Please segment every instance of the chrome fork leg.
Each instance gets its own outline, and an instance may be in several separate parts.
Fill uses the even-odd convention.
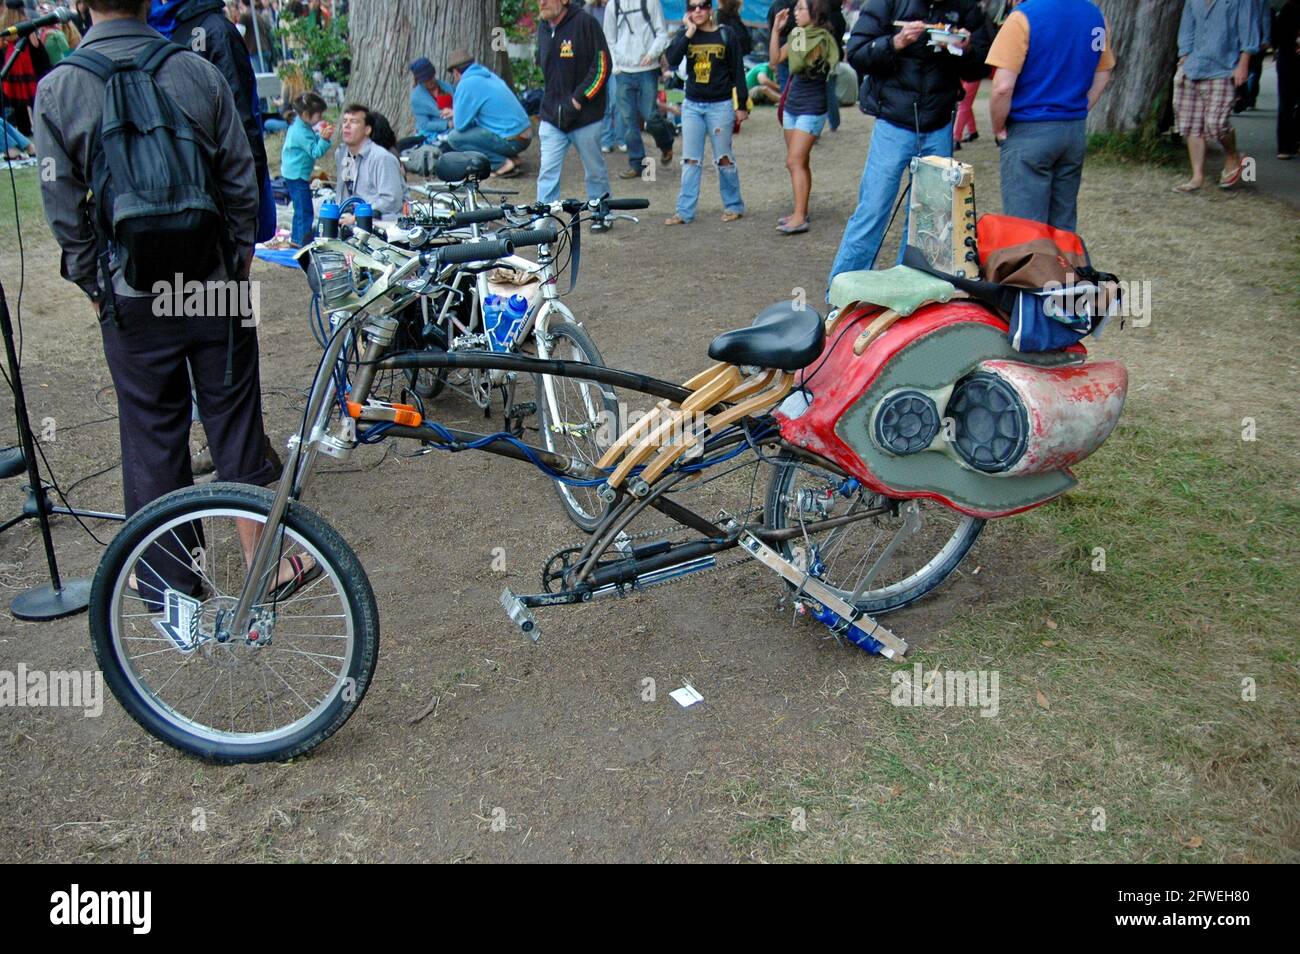
[[[315,446],[328,420],[334,388],[333,376],[338,357],[347,339],[346,333],[339,331],[335,336],[320,366],[310,394],[306,419],[310,428],[302,438],[291,443],[274,499],[256,546],[235,608],[222,626],[218,636],[222,638],[244,633],[248,627],[252,607],[263,598],[268,587],[272,554],[278,551],[284,516],[291,498],[301,492],[315,458]],[[305,453],[307,457],[300,468],[299,463]]]

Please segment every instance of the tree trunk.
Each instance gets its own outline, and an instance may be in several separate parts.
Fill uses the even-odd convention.
[[[1175,70],[1177,55],[1177,34],[1184,0],[1097,0],[1109,26],[1109,38],[1117,63],[1109,86],[1088,118],[1088,132],[1124,132],[1138,129],[1153,118],[1153,112],[1163,108],[1163,94]]]
[[[509,60],[504,52],[505,36],[500,30],[499,0],[365,0],[352,4],[349,25],[352,70],[347,95],[349,101],[359,102],[386,115],[400,138],[414,131],[409,99],[413,82],[408,63],[422,56],[431,59],[441,80],[451,81],[445,64],[452,50],[463,47],[476,57],[478,62],[509,78]],[[494,40],[502,52],[493,51]]]

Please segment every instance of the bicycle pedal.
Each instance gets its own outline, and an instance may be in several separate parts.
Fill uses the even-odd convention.
[[[536,402],[522,402],[513,405],[509,410],[508,417],[521,419],[536,415],[538,408]]]
[[[533,614],[514,593],[508,586],[503,591],[500,597],[500,602],[513,622],[520,628],[521,632],[530,638],[534,643],[540,639],[541,632],[538,628]]]

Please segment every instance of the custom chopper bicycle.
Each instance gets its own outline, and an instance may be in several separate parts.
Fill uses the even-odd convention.
[[[107,549],[94,581],[90,611],[91,641],[107,682],[123,706],[147,731],[183,750],[220,763],[283,760],[309,751],[341,727],[360,703],[374,675],[378,652],[379,610],[361,559],[302,498],[320,454],[343,460],[360,444],[403,438],[451,452],[477,450],[533,465],[552,479],[591,492],[603,507],[589,535],[545,561],[536,593],[502,592],[501,606],[522,632],[538,639],[534,611],[634,592],[718,568],[724,558],[772,569],[807,614],[856,646],[897,659],[908,644],[874,618],[918,600],[954,572],[987,520],[1041,505],[1074,485],[1069,467],[1100,447],[1119,417],[1126,390],[1125,369],[1115,362],[1088,362],[1082,346],[1034,354],[1013,350],[1004,318],[936,276],[912,269],[855,273],[832,288],[830,315],[790,301],[768,306],[746,327],[720,335],[707,349],[714,364],[681,385],[634,372],[510,353],[403,349],[395,344],[396,314],[449,278],[447,269],[511,254],[510,231],[429,248],[402,248],[358,227],[348,238],[318,238],[301,256],[328,316],[328,334],[298,432],[290,439],[282,478],[274,490],[222,482],[172,492],[134,515]],[[475,433],[444,426],[416,408],[372,397],[378,372],[450,369],[535,375],[563,387],[569,398],[550,427],[574,441],[535,446],[513,432]],[[631,425],[607,420],[617,396],[634,392],[655,403]],[[706,510],[691,501],[723,485],[742,490],[739,504]],[[511,225],[527,224],[536,207],[502,207]],[[418,502],[401,519],[419,520]],[[670,525],[643,531],[646,519]],[[645,207],[625,199],[607,207]]]

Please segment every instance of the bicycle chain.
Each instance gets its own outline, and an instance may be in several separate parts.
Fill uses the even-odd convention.
[[[671,583],[678,582],[683,579],[734,567],[749,562],[749,556],[741,556],[728,560],[719,560],[713,567],[695,571],[685,577],[679,577],[655,582],[639,584],[636,588],[642,590]],[[651,529],[625,535],[625,542],[630,543],[637,540],[653,539],[682,531],[682,526]],[[556,560],[573,551],[580,551],[582,547],[565,547],[554,552],[544,561],[542,576],[543,589],[548,592],[547,587],[546,569]],[[740,512],[738,516],[742,519],[763,511],[765,507],[759,506]]]

